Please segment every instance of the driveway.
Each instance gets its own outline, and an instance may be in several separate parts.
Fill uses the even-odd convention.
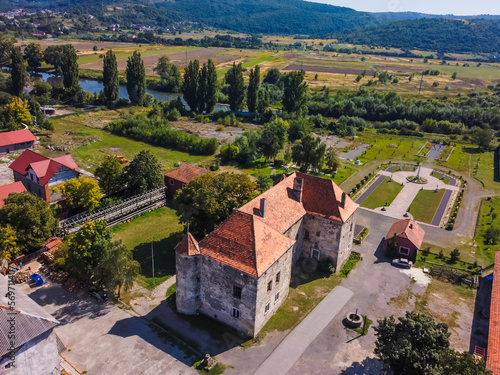
[[[157,374],[161,373],[176,374],[194,374],[198,373],[191,367],[191,358],[185,358],[184,353],[175,346],[160,340],[155,332],[148,326],[143,318],[133,316],[111,303],[99,303],[87,296],[85,292],[73,293],[66,292],[60,285],[48,282],[41,287],[31,288],[27,283],[17,286],[63,324],[54,328],[68,350],[62,354],[67,361],[80,372],[87,371],[88,375],[99,374]]]

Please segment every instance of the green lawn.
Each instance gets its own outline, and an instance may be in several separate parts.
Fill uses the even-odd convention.
[[[372,209],[385,206],[389,206],[392,202],[397,196],[404,186],[394,181],[390,181],[390,177],[386,177],[382,183],[375,189],[360,206]]]
[[[164,172],[174,168],[174,164],[180,161],[192,163],[197,163],[208,158],[203,156],[191,155],[187,153],[170,149],[154,146],[112,134],[102,129],[108,122],[118,118],[122,115],[127,115],[128,111],[105,111],[80,113],[53,119],[55,130],[49,137],[43,135],[40,137],[42,146],[69,147],[68,151],[50,151],[44,147],[42,154],[51,157],[59,156],[69,151],[80,168],[93,172],[106,156],[111,155],[121,155],[130,161],[138,153],[143,150],[149,150],[158,158]]]
[[[431,171],[431,176],[432,176],[442,181],[443,181],[443,183],[447,184],[451,181],[450,180],[448,177],[445,177],[445,178],[441,180],[442,177],[443,176],[433,171],[432,173]]]
[[[446,258],[443,259],[438,257],[435,253],[431,253],[426,257],[424,257],[423,253],[420,251],[417,256],[417,261],[416,266],[427,267],[427,269],[430,265],[420,261],[424,258],[428,262],[445,265],[466,270],[467,271],[480,271],[480,267],[475,269],[470,265],[468,263],[464,263],[464,261],[460,260],[454,263],[452,263],[448,255],[445,255]],[[463,258],[461,253],[460,259]],[[444,255],[444,249],[443,252]],[[437,250],[432,250],[435,251]]]
[[[500,250],[500,240],[495,244],[484,244],[484,233],[488,228],[492,227],[500,229],[500,197],[492,197],[491,201],[484,199],[482,202],[476,235],[474,239],[478,247],[474,249],[476,257],[484,260],[488,264],[494,263],[495,252]]]
[[[432,143],[428,142],[426,142],[423,148],[420,150],[419,151],[417,155],[420,156],[425,157],[430,150],[431,150],[433,146]]]
[[[438,160],[446,161],[450,155],[453,151],[454,150],[454,146],[447,145],[445,148],[441,153],[438,158]]]
[[[162,207],[132,220],[128,223],[121,224],[112,228],[113,239],[123,241],[127,248],[133,250],[134,258],[140,263],[141,267],[140,275],[138,281],[145,286],[150,288],[154,287],[152,277],[152,265],[151,246],[153,245],[155,269],[155,286],[159,284],[175,274],[175,255],[174,248],[183,236],[183,226],[179,223],[174,210],[166,207]]]
[[[442,189],[437,192],[433,190],[420,190],[415,198],[411,204],[408,211],[412,214],[415,220],[430,224],[432,221],[439,205],[445,192],[445,189]]]

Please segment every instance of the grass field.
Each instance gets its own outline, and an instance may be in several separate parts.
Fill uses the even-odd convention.
[[[492,227],[500,229],[500,197],[493,197],[489,200],[484,199],[482,202],[480,214],[478,222],[477,232],[474,238],[477,247],[475,251],[477,257],[484,259],[492,263],[494,259],[495,252],[500,250],[500,243],[492,244],[485,244],[484,239],[484,234],[488,228]]]
[[[134,258],[140,263],[141,267],[140,275],[138,281],[142,284],[150,288],[154,287],[152,276],[152,265],[151,246],[153,246],[154,253],[155,273],[155,285],[158,285],[167,279],[175,273],[175,255],[174,248],[182,237],[183,226],[180,224],[174,210],[164,207],[148,213],[132,220],[128,223],[121,224],[112,228],[113,239],[122,241],[128,249],[133,250]]]
[[[385,206],[389,206],[392,202],[397,196],[404,186],[394,181],[390,181],[390,177],[386,177],[382,183],[381,183],[360,206],[372,209]]]
[[[432,173],[431,171],[431,176],[432,176],[442,181],[444,182],[442,183],[448,184],[450,182],[450,178],[447,177],[443,177],[445,178],[441,180],[442,177],[443,176],[433,171]]]
[[[433,190],[420,190],[410,206],[409,211],[413,216],[416,221],[420,221],[426,223],[431,223],[434,217],[438,207],[440,203],[445,192],[445,189],[440,189],[437,193]]]
[[[47,156],[54,157],[67,153],[67,151],[51,151],[45,148],[49,146],[62,149],[66,147],[80,167],[89,171],[93,172],[107,155],[121,155],[130,160],[138,153],[143,150],[149,150],[157,157],[161,164],[163,172],[172,169],[175,163],[182,161],[193,163],[197,163],[207,158],[165,148],[153,146],[145,143],[114,135],[102,129],[105,125],[111,121],[130,114],[130,110],[110,111],[85,112],[53,119],[55,131],[50,134],[50,139],[45,132],[40,137],[43,148],[40,152]]]
[[[421,148],[418,153],[417,156],[425,157],[430,150],[431,150],[433,146],[431,142],[426,142],[424,146],[424,147]]]

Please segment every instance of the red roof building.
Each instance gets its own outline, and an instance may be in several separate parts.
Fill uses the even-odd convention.
[[[81,173],[76,170],[78,168],[71,155],[66,155],[51,159],[30,150],[26,150],[8,167],[13,170],[15,181],[21,181],[28,191],[47,201],[51,202],[51,197],[49,188],[70,179],[79,177]]]
[[[490,312],[490,317],[487,352],[487,368],[491,371],[493,375],[500,375],[500,251],[497,251],[495,255],[495,262],[492,285]]]
[[[394,253],[388,254],[394,257],[400,257],[412,260],[414,260],[417,252],[421,247],[426,232],[413,220],[407,219],[396,222],[392,225],[385,238],[385,244],[384,248],[387,253],[391,252],[391,247],[389,246],[395,235],[397,238],[397,248]]]
[[[4,153],[8,153],[24,149],[33,148],[33,145],[36,140],[36,138],[29,129],[22,129],[22,130],[0,133],[0,154]]]
[[[202,175],[208,172],[206,169],[199,167],[186,163],[184,163],[178,168],[167,172],[164,176],[165,187],[167,195],[173,197],[178,190],[183,188],[187,184],[194,178],[198,176]]]
[[[0,186],[0,208],[1,208],[5,205],[4,199],[8,197],[11,194],[25,192],[26,190],[22,182],[19,181],[17,182],[6,185]]]

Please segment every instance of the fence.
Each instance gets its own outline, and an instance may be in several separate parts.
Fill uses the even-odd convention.
[[[131,197],[112,207],[99,209],[91,213],[83,213],[60,221],[60,227],[63,232],[71,233],[76,231],[85,223],[89,221],[94,221],[98,219],[107,221],[108,226],[113,226],[130,219],[143,213],[166,205],[165,187],[161,187],[156,189]]]

